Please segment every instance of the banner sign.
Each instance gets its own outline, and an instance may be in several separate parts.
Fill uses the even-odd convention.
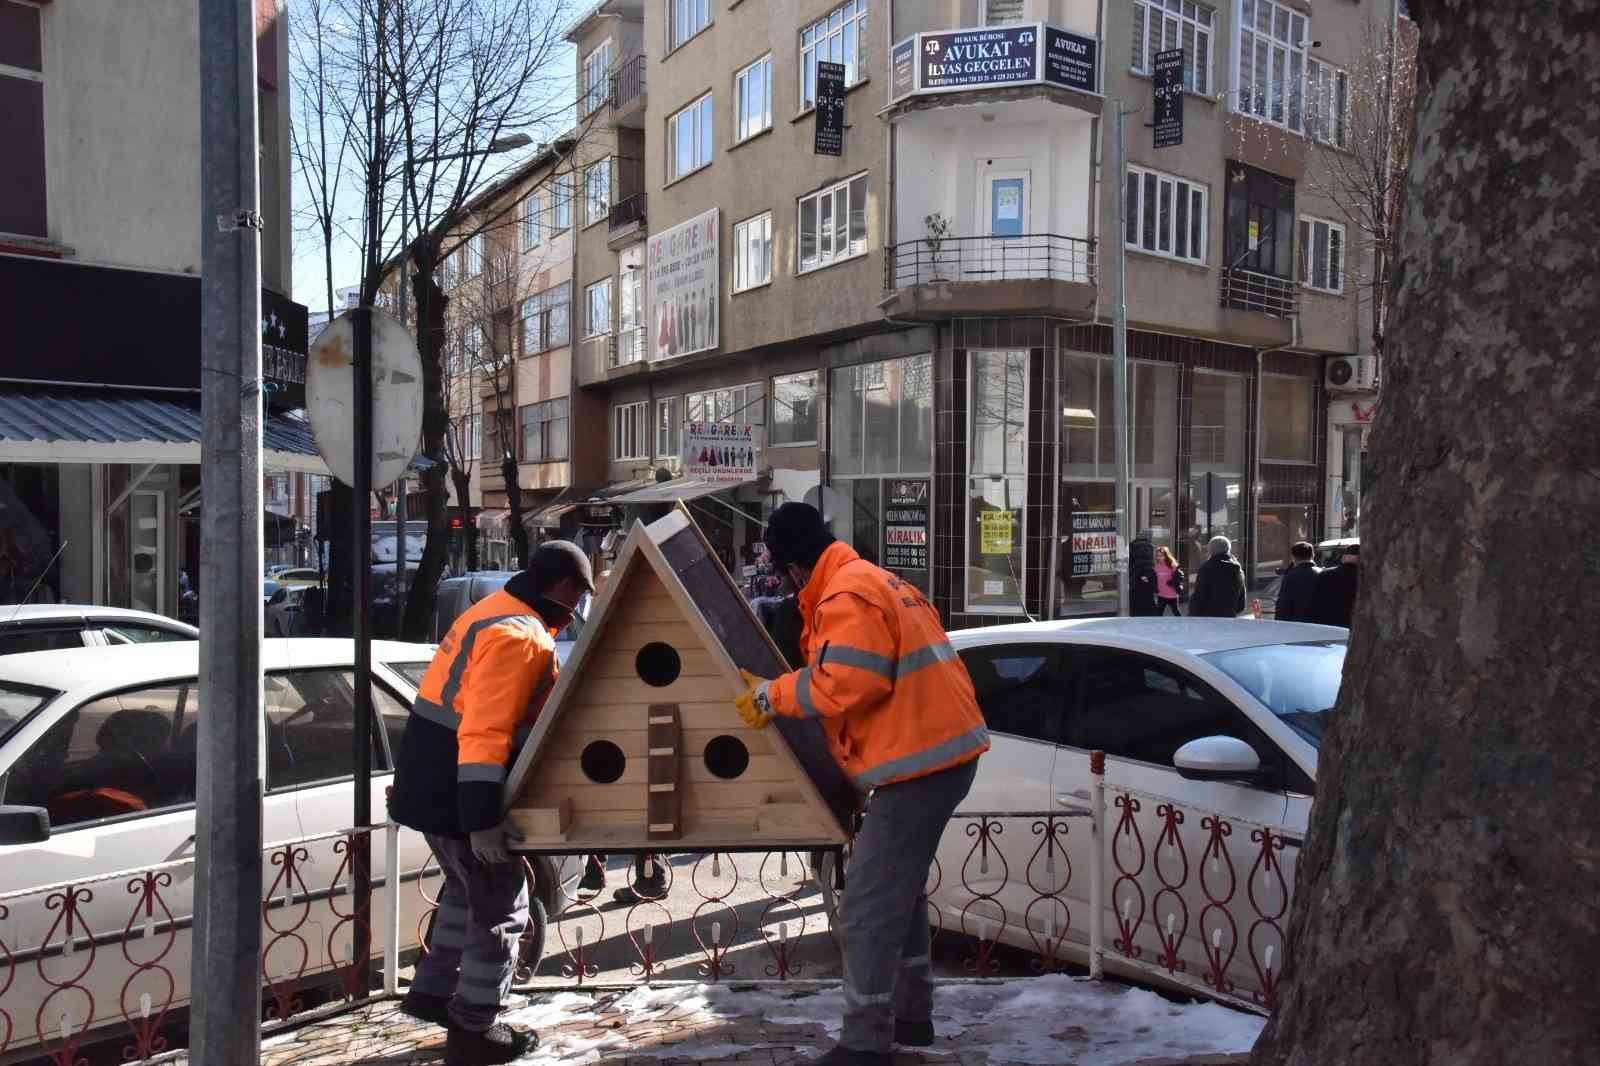
[[[816,65],[816,85],[814,154],[841,156],[843,147],[845,80],[846,67],[841,63],[819,61]]]
[[[931,482],[927,479],[896,479],[888,482],[888,499],[884,514],[884,566],[890,569],[925,570],[929,568],[929,506]]]
[[[760,441],[756,426],[748,423],[689,422],[684,425],[681,449],[683,473],[686,478],[715,482],[739,483],[754,480],[760,457]]]
[[[1183,141],[1184,106],[1183,79],[1183,51],[1178,49],[1157,53],[1154,58],[1153,76],[1154,88],[1154,148],[1179,147]]]
[[[988,510],[979,513],[980,554],[987,556],[1000,556],[1013,554],[1013,532],[1017,517],[1017,512],[1009,510]]]
[[[1098,43],[1097,38],[1041,23],[1010,26],[920,33],[896,44],[891,52],[890,101],[921,93],[939,93],[1009,86],[1046,84],[1098,94],[1097,69]]]
[[[1072,518],[1071,540],[1072,578],[1115,574],[1119,572],[1118,553],[1119,541],[1115,512],[1087,512],[1074,514]]]
[[[661,360],[713,349],[719,346],[718,298],[719,292],[719,208],[713,208],[700,215],[648,238],[646,258],[651,360]]]

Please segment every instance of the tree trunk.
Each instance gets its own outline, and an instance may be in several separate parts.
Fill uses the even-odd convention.
[[[415,273],[412,279],[417,316],[417,337],[423,372],[424,393],[422,431],[422,453],[433,464],[421,474],[427,526],[425,545],[405,611],[403,631],[410,639],[420,639],[426,633],[434,607],[438,585],[447,562],[450,535],[445,437],[449,429],[444,385],[445,295],[434,280],[438,247],[420,240],[413,246]]]
[[[502,461],[502,474],[508,501],[511,541],[517,554],[512,569],[521,569],[527,566],[530,551],[527,531],[523,521],[523,514],[517,464],[515,458],[508,455]]]
[[[1383,402],[1374,434],[1375,492],[1364,526],[1364,576],[1338,710],[1320,758],[1318,794],[1298,878],[1280,1008],[1254,1051],[1256,1066],[1474,1066],[1592,1064],[1600,1043],[1600,984],[1593,969],[1600,936],[1600,729],[1594,711],[1600,679],[1592,605],[1580,582],[1595,574],[1594,525],[1600,514],[1600,377],[1593,369],[1600,286],[1600,67],[1583,43],[1600,23],[1598,0],[1486,3],[1411,0],[1423,34],[1421,108],[1393,284]]]
[[[468,572],[477,571],[479,566],[476,523],[470,519],[470,472],[457,465],[452,464],[450,468],[451,479],[453,483],[458,507],[463,515],[462,531],[465,544],[465,565]]]

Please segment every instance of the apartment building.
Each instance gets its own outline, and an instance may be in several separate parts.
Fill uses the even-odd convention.
[[[179,613],[181,575],[198,579],[200,476],[200,258],[202,217],[200,151],[201,100],[197,9],[181,0],[151,0],[140,5],[0,2],[0,283],[0,601],[17,602],[39,583],[32,596]],[[285,413],[302,404],[308,310],[291,300],[287,21],[281,2],[258,0],[256,8],[260,150],[261,247],[266,473],[327,474],[305,423]],[[269,519],[268,536],[299,543],[299,529]]]

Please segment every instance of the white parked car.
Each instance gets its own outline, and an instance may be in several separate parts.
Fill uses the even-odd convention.
[[[195,627],[165,616],[143,611],[88,605],[60,604],[25,604],[0,607],[0,655],[59,649],[159,642],[198,640],[198,631]]]
[[[1207,812],[1304,836],[1311,806],[1320,740],[1339,691],[1347,634],[1344,630],[1303,624],[1229,619],[1123,618],[1016,624],[953,632],[950,637],[972,678],[993,738],[963,812],[1066,811],[1088,807],[1091,749],[1106,751],[1105,784],[1173,800],[1187,813],[1178,828],[1182,852],[1163,839],[1158,800],[1144,799],[1136,821],[1141,837],[1117,840],[1118,810],[1109,813],[1104,913],[1108,949],[1118,932],[1118,911],[1127,919],[1145,908],[1138,943],[1147,961],[1161,954],[1156,930],[1170,920],[1188,973],[1196,979],[1207,972],[1204,875],[1218,897],[1229,884],[1208,852]],[[1088,962],[1090,835],[1087,819],[1071,819],[1059,839],[1072,872],[1059,860],[1049,872],[1038,857],[1042,839],[1029,818],[1007,821],[986,855],[976,853],[971,821],[954,820],[939,849],[940,884],[931,897],[945,929],[981,935],[1031,951],[1066,927],[1062,956],[1081,965]],[[1225,843],[1234,872],[1232,908],[1252,921],[1245,885],[1254,855],[1249,826],[1240,824]],[[1259,987],[1244,920],[1225,941],[1241,943],[1226,971],[1242,996]],[[1142,855],[1141,898],[1128,887],[1114,894],[1112,851],[1119,846],[1130,870]],[[1187,910],[1156,899],[1162,873],[1177,886]],[[1287,885],[1292,887],[1297,848],[1276,853]],[[1053,891],[1064,881],[1065,914],[1038,890]],[[1257,929],[1256,954],[1265,957],[1264,932]],[[1257,896],[1272,906],[1263,878]],[[1106,968],[1130,973],[1111,956]]]
[[[131,958],[144,961],[166,944],[165,917],[157,907],[154,947],[143,947],[128,878],[94,879],[194,856],[197,719],[206,713],[197,688],[199,642],[189,642],[43,652],[0,659],[0,894],[86,881],[93,894],[77,904],[81,924],[70,958],[59,951],[65,936],[51,928],[59,913],[43,892],[9,898],[2,939],[15,960],[15,981],[0,994],[0,1005],[17,1021],[12,1050],[38,1042],[34,1017],[50,988],[40,978],[39,965],[57,981],[81,968],[90,935],[118,942],[132,921]],[[266,744],[264,841],[269,845],[342,832],[353,823],[351,760],[354,741],[353,641],[295,638],[264,642]],[[265,970],[275,981],[290,977],[330,983],[331,957],[345,963],[350,933],[328,909],[343,855],[335,838],[306,842],[295,887],[274,883],[283,868],[265,857],[263,892],[275,900],[270,920],[278,929],[296,928],[308,953],[302,970],[300,943],[266,933]],[[411,679],[419,676],[434,652],[430,646],[377,641],[373,645],[375,727],[371,810],[383,821],[393,762],[415,693]],[[118,1000],[133,969],[117,942],[104,942],[80,983],[96,1002],[93,1019],[84,1018],[86,999],[58,999],[71,1029],[128,1036]],[[176,868],[160,897],[176,923],[175,941],[162,957],[175,982],[172,1007],[181,1010],[190,998],[190,930],[195,870]],[[416,883],[430,856],[421,834],[401,831],[401,950],[418,947],[426,902]],[[168,996],[165,984],[146,973],[129,985],[127,1008],[137,1018],[148,992],[158,1013]],[[538,903],[554,904],[556,888],[549,860],[534,859]],[[542,954],[544,909],[534,906],[535,926],[524,943],[524,957]],[[383,948],[384,887],[374,889],[374,956]],[[385,836],[373,834],[373,875],[379,881],[385,868]],[[62,1021],[53,1007],[43,1022],[45,1038],[55,1042]],[[347,912],[349,896],[335,900]]]
[[[264,613],[264,624],[266,635],[274,637],[286,637],[294,635],[298,617],[304,606],[304,598],[308,589],[316,586],[281,585],[268,601]]]

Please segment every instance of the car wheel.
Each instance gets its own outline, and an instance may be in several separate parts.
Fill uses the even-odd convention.
[[[527,927],[518,944],[517,965],[513,983],[520,986],[531,982],[544,956],[549,920],[546,902],[552,882],[547,858],[540,856],[521,858],[529,898]]]

